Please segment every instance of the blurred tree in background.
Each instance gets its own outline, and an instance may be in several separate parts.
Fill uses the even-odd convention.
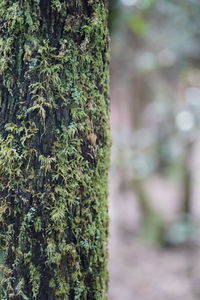
[[[111,18],[117,13],[117,19],[112,25],[118,28],[112,31],[112,56],[111,65],[112,83],[121,87],[119,91],[120,96],[113,96],[116,105],[121,106],[121,112],[126,111],[129,115],[130,123],[126,133],[121,131],[121,136],[116,137],[117,146],[121,154],[121,159],[125,165],[125,173],[124,180],[128,182],[124,185],[132,186],[139,199],[139,206],[144,217],[144,225],[149,231],[152,227],[155,243],[161,237],[163,244],[163,239],[170,239],[166,242],[184,242],[194,237],[195,225],[191,218],[195,204],[193,200],[194,192],[194,183],[197,179],[195,172],[191,165],[194,149],[199,137],[200,119],[200,73],[199,69],[200,57],[200,44],[199,29],[200,4],[197,0],[183,1],[147,0],[142,1],[132,0],[122,0],[114,2]],[[152,205],[151,195],[145,192],[145,186],[149,179],[158,175],[165,180],[172,179],[178,183],[180,192],[179,207],[175,220],[176,227],[171,230],[167,223],[173,222],[160,214],[156,204]],[[152,236],[148,231],[147,236]],[[113,87],[114,92],[117,87]]]

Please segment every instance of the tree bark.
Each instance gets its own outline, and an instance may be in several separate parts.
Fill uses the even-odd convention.
[[[16,1],[0,0],[0,185],[0,300],[79,300],[98,300],[106,299],[107,279],[107,252],[106,248],[108,219],[107,208],[107,179],[109,155],[108,105],[108,41],[106,0],[24,0]]]

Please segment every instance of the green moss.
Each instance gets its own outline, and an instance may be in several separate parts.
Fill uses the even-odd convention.
[[[1,105],[0,118],[0,191],[0,246],[4,259],[0,261],[0,300],[12,299],[61,300],[82,299],[101,300],[106,299],[107,281],[107,253],[106,249],[108,217],[107,208],[107,178],[110,143],[108,125],[108,49],[107,10],[104,1],[88,1],[87,6],[81,1],[65,2],[54,0],[51,4],[43,5],[44,1],[12,1],[0,1],[1,34],[0,43],[0,101]]]

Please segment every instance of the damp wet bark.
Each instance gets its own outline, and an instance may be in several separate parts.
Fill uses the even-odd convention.
[[[108,224],[107,205],[107,177],[109,161],[109,149],[110,145],[108,119],[109,110],[108,95],[108,52],[107,3],[103,0],[75,0],[71,1],[47,0],[31,0],[13,1],[1,0],[0,5],[0,300],[102,300],[107,298],[107,228]]]

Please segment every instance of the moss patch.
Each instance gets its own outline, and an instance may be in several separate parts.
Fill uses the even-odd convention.
[[[0,107],[0,241],[0,300],[24,299],[51,300],[85,299],[94,300],[106,299],[107,281],[107,253],[106,249],[108,220],[107,211],[107,178],[110,141],[108,131],[108,50],[107,9],[104,1],[55,1],[36,0],[10,1],[2,0],[0,4]]]

